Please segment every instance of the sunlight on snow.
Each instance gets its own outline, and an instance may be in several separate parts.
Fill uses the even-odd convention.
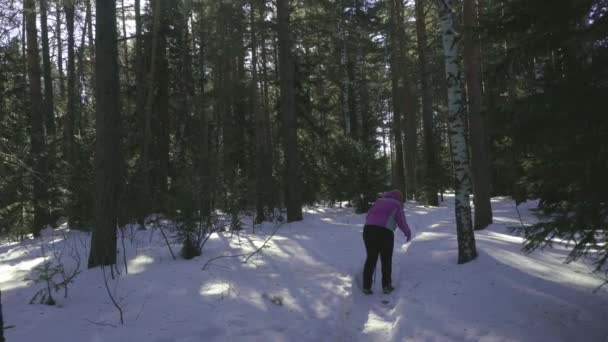
[[[154,262],[153,258],[147,255],[140,255],[135,258],[129,261],[128,263],[129,273],[132,274],[136,274],[141,273],[145,270],[145,266],[153,263]]]
[[[386,321],[381,317],[373,311],[370,310],[368,317],[363,330],[364,334],[388,332],[392,330],[392,323]]]
[[[215,282],[217,283],[213,283],[207,284],[202,286],[199,292],[202,296],[210,296],[221,295],[225,292],[229,291],[230,287],[229,283],[223,282]]]
[[[39,257],[37,258],[23,261],[15,265],[5,265],[7,264],[0,265],[0,287],[4,291],[28,286],[24,280],[24,278],[32,269],[40,264],[44,261],[45,257]]]
[[[590,275],[584,274],[575,274],[566,271],[562,272],[556,272],[556,265],[551,265],[550,263],[541,261],[546,258],[539,255],[536,261],[525,255],[500,249],[487,249],[486,247],[485,251],[496,260],[529,274],[546,280],[558,283],[568,283],[588,288],[592,288],[598,286],[598,280]]]
[[[490,238],[495,239],[501,241],[513,243],[522,244],[524,240],[522,237],[515,236],[488,231],[486,235]]]
[[[422,232],[416,236],[416,241],[430,241],[442,238],[449,238],[453,236],[453,235],[445,233],[426,232]]]

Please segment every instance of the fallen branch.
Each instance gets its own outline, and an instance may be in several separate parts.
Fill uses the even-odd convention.
[[[235,255],[223,255],[212,258],[205,263],[201,270],[205,270],[210,263],[218,259],[225,258],[242,257],[246,257],[246,258],[243,262],[243,263],[247,263],[250,259],[251,258],[263,249],[266,245],[274,236],[278,230],[284,223],[285,222],[281,222],[276,225],[275,228],[272,233],[264,242],[259,248],[252,252]]]

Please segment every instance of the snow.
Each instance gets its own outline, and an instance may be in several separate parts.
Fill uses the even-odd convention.
[[[215,235],[207,242],[202,256],[191,260],[173,260],[159,232],[130,230],[125,242],[129,273],[120,265],[121,275],[115,280],[109,279],[110,288],[124,311],[125,324],[120,326],[118,313],[107,295],[100,269],[84,270],[70,287],[68,297],[64,299],[62,291],[55,294],[56,306],[27,304],[40,286],[22,280],[42,261],[40,246],[44,245],[46,254],[62,251],[66,270],[72,270],[80,253],[82,266],[86,266],[89,234],[65,229],[45,232],[43,238],[18,244],[6,243],[0,245],[0,276],[5,324],[15,326],[6,331],[7,341],[127,341],[132,342],[251,341],[605,341],[608,337],[605,316],[608,312],[608,292],[605,288],[595,291],[602,283],[583,261],[564,264],[568,249],[562,245],[529,254],[521,253],[521,239],[506,228],[520,223],[513,202],[507,198],[493,198],[495,224],[476,234],[479,259],[463,265],[456,265],[457,250],[452,196],[439,208],[430,208],[411,203],[406,204],[406,216],[416,235],[411,243],[405,245],[405,238],[397,231],[393,264],[393,278],[396,291],[389,295],[381,294],[378,276],[371,296],[362,295],[358,282],[365,255],[361,234],[365,215],[355,215],[350,209],[310,208],[305,211],[304,221],[282,225],[263,250],[245,264],[239,257],[217,259],[202,269],[209,259],[219,255],[234,255],[254,251],[272,234],[274,227],[270,224],[236,233],[224,232]],[[535,220],[530,211],[537,203],[528,202],[519,206],[526,224]],[[124,252],[120,249],[118,259],[122,262]]]

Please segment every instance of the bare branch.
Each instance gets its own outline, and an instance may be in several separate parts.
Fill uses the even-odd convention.
[[[276,224],[274,229],[272,233],[264,242],[260,247],[253,252],[240,254],[236,255],[223,255],[212,258],[205,263],[201,270],[205,270],[210,263],[218,259],[224,258],[241,257],[246,257],[243,263],[247,263],[251,258],[263,249],[266,245],[274,236],[278,230],[284,223],[285,222],[281,222]]]
[[[117,302],[112,294],[111,290],[110,290],[105,271],[105,266],[103,265],[102,264],[101,268],[104,280],[105,287],[107,291],[108,295],[112,302],[119,312],[120,320],[120,324],[123,325],[124,323],[123,315],[123,311],[119,304]]]

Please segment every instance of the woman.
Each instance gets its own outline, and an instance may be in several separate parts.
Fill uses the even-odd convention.
[[[363,231],[363,235],[367,256],[365,263],[363,277],[363,292],[366,294],[372,294],[371,288],[372,282],[372,278],[379,254],[381,259],[382,273],[382,281],[383,291],[385,294],[393,291],[391,276],[392,272],[392,258],[394,242],[394,232],[397,226],[405,235],[407,242],[411,240],[411,232],[404,215],[403,200],[401,192],[397,190],[387,192],[374,203],[367,214],[365,225]]]

